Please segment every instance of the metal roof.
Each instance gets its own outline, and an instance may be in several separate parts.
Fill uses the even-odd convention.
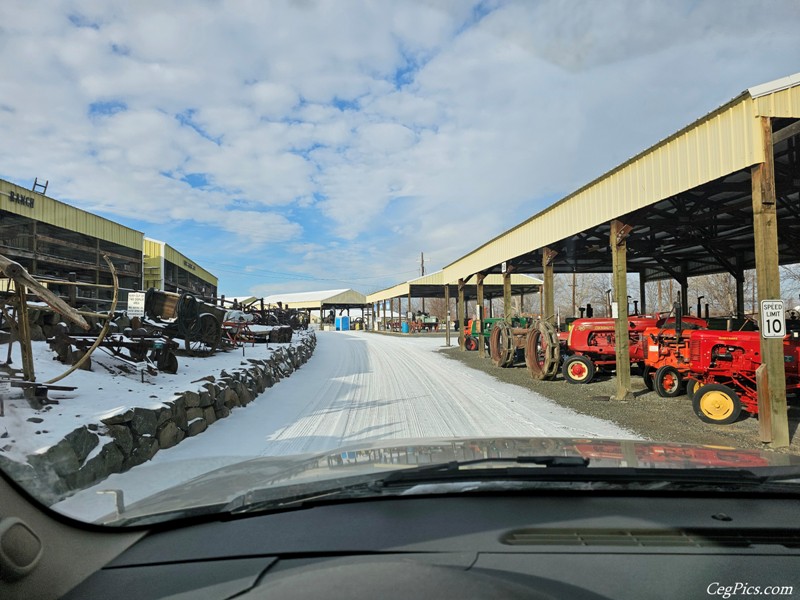
[[[372,303],[399,297],[407,297],[410,293],[413,298],[425,298],[444,297],[444,271],[440,270],[435,272],[367,295],[367,302]],[[533,293],[538,291],[542,283],[540,279],[523,274],[516,273],[511,276],[512,293]],[[490,298],[502,295],[503,278],[501,274],[487,275],[484,281],[484,294],[486,298]],[[475,298],[477,294],[477,284],[474,279],[467,282],[465,292],[465,298]],[[457,292],[457,284],[450,284],[450,295],[454,296]]]
[[[497,272],[502,261],[510,261],[518,271],[541,272],[541,258],[534,253],[547,246],[560,252],[554,269],[561,272],[610,271],[609,221],[620,218],[639,227],[637,232],[648,238],[637,247],[629,241],[629,265],[652,279],[674,276],[667,262],[681,262],[678,267],[691,275],[730,269],[730,264],[721,266],[718,259],[727,257],[749,268],[752,264],[752,229],[744,219],[750,199],[749,168],[765,160],[757,116],[775,117],[775,158],[777,185],[784,206],[779,208],[779,216],[788,216],[796,203],[797,120],[800,116],[800,73],[749,89],[713,111],[444,268],[444,277],[450,284],[479,272]],[[800,236],[787,225],[781,248],[781,262],[800,260],[796,241]],[[701,264],[691,264],[697,258]]]
[[[367,304],[366,297],[361,293],[351,289],[339,289],[337,290],[329,290],[293,293],[279,294],[274,294],[264,298],[265,304],[276,305],[279,301],[287,308],[303,308],[308,309],[328,307],[349,307],[363,306]]]

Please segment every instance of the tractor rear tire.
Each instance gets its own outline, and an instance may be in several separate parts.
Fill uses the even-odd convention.
[[[742,403],[737,393],[726,385],[711,383],[698,388],[692,399],[693,409],[696,414],[703,422],[721,425],[734,423],[740,417],[742,410]]]
[[[686,391],[686,395],[691,398],[692,398],[697,390],[699,390],[702,385],[700,382],[695,379],[685,378]]]
[[[654,387],[656,392],[660,397],[671,398],[679,396],[683,393],[683,378],[675,367],[669,365],[665,365],[656,370],[653,380]]]
[[[583,384],[588,383],[593,379],[595,372],[595,367],[591,360],[581,355],[574,355],[567,358],[563,363],[562,372],[566,381],[573,384]]]
[[[479,346],[478,339],[470,335],[465,338],[465,349],[468,351],[474,351],[478,350]]]
[[[642,376],[645,387],[650,391],[654,391],[654,386],[653,377],[654,369],[646,365],[642,370]]]

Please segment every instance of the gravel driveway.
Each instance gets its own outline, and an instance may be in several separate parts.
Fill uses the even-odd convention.
[[[488,357],[481,359],[478,352],[463,352],[454,346],[440,350],[443,355],[490,374],[498,380],[522,386],[535,391],[563,406],[584,414],[608,420],[638,435],[651,440],[731,446],[741,448],[766,448],[759,440],[757,418],[746,417],[730,425],[713,425],[704,423],[694,414],[690,400],[686,395],[673,398],[662,398],[645,388],[640,376],[632,373],[632,382],[635,398],[630,401],[619,401],[609,400],[616,390],[613,376],[599,376],[592,383],[585,385],[575,385],[567,383],[560,374],[555,381],[534,381],[523,364],[507,369],[495,367]],[[789,410],[789,423],[791,443],[789,452],[800,455],[800,436],[796,433],[800,420],[800,407],[792,406]]]

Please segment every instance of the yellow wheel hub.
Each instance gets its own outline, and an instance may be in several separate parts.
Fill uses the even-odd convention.
[[[723,392],[715,390],[713,390],[703,395],[700,401],[700,408],[705,415],[714,420],[723,420],[733,413],[734,405],[732,398]]]

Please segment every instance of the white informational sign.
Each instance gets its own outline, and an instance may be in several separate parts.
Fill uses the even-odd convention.
[[[760,330],[762,338],[782,338],[786,335],[785,320],[784,304],[782,300],[762,300],[760,304],[761,306],[761,313]]]
[[[504,275],[507,271],[507,262],[505,261],[504,260],[501,264],[501,271]]]
[[[4,398],[9,396],[11,392],[11,384],[10,380],[0,380],[0,397]]]
[[[130,292],[128,296],[127,316],[130,318],[137,317],[141,318],[144,317],[145,311],[145,292]]]
[[[611,305],[611,315],[614,319],[618,318],[619,314],[618,307],[618,303],[616,302],[612,302]]]

